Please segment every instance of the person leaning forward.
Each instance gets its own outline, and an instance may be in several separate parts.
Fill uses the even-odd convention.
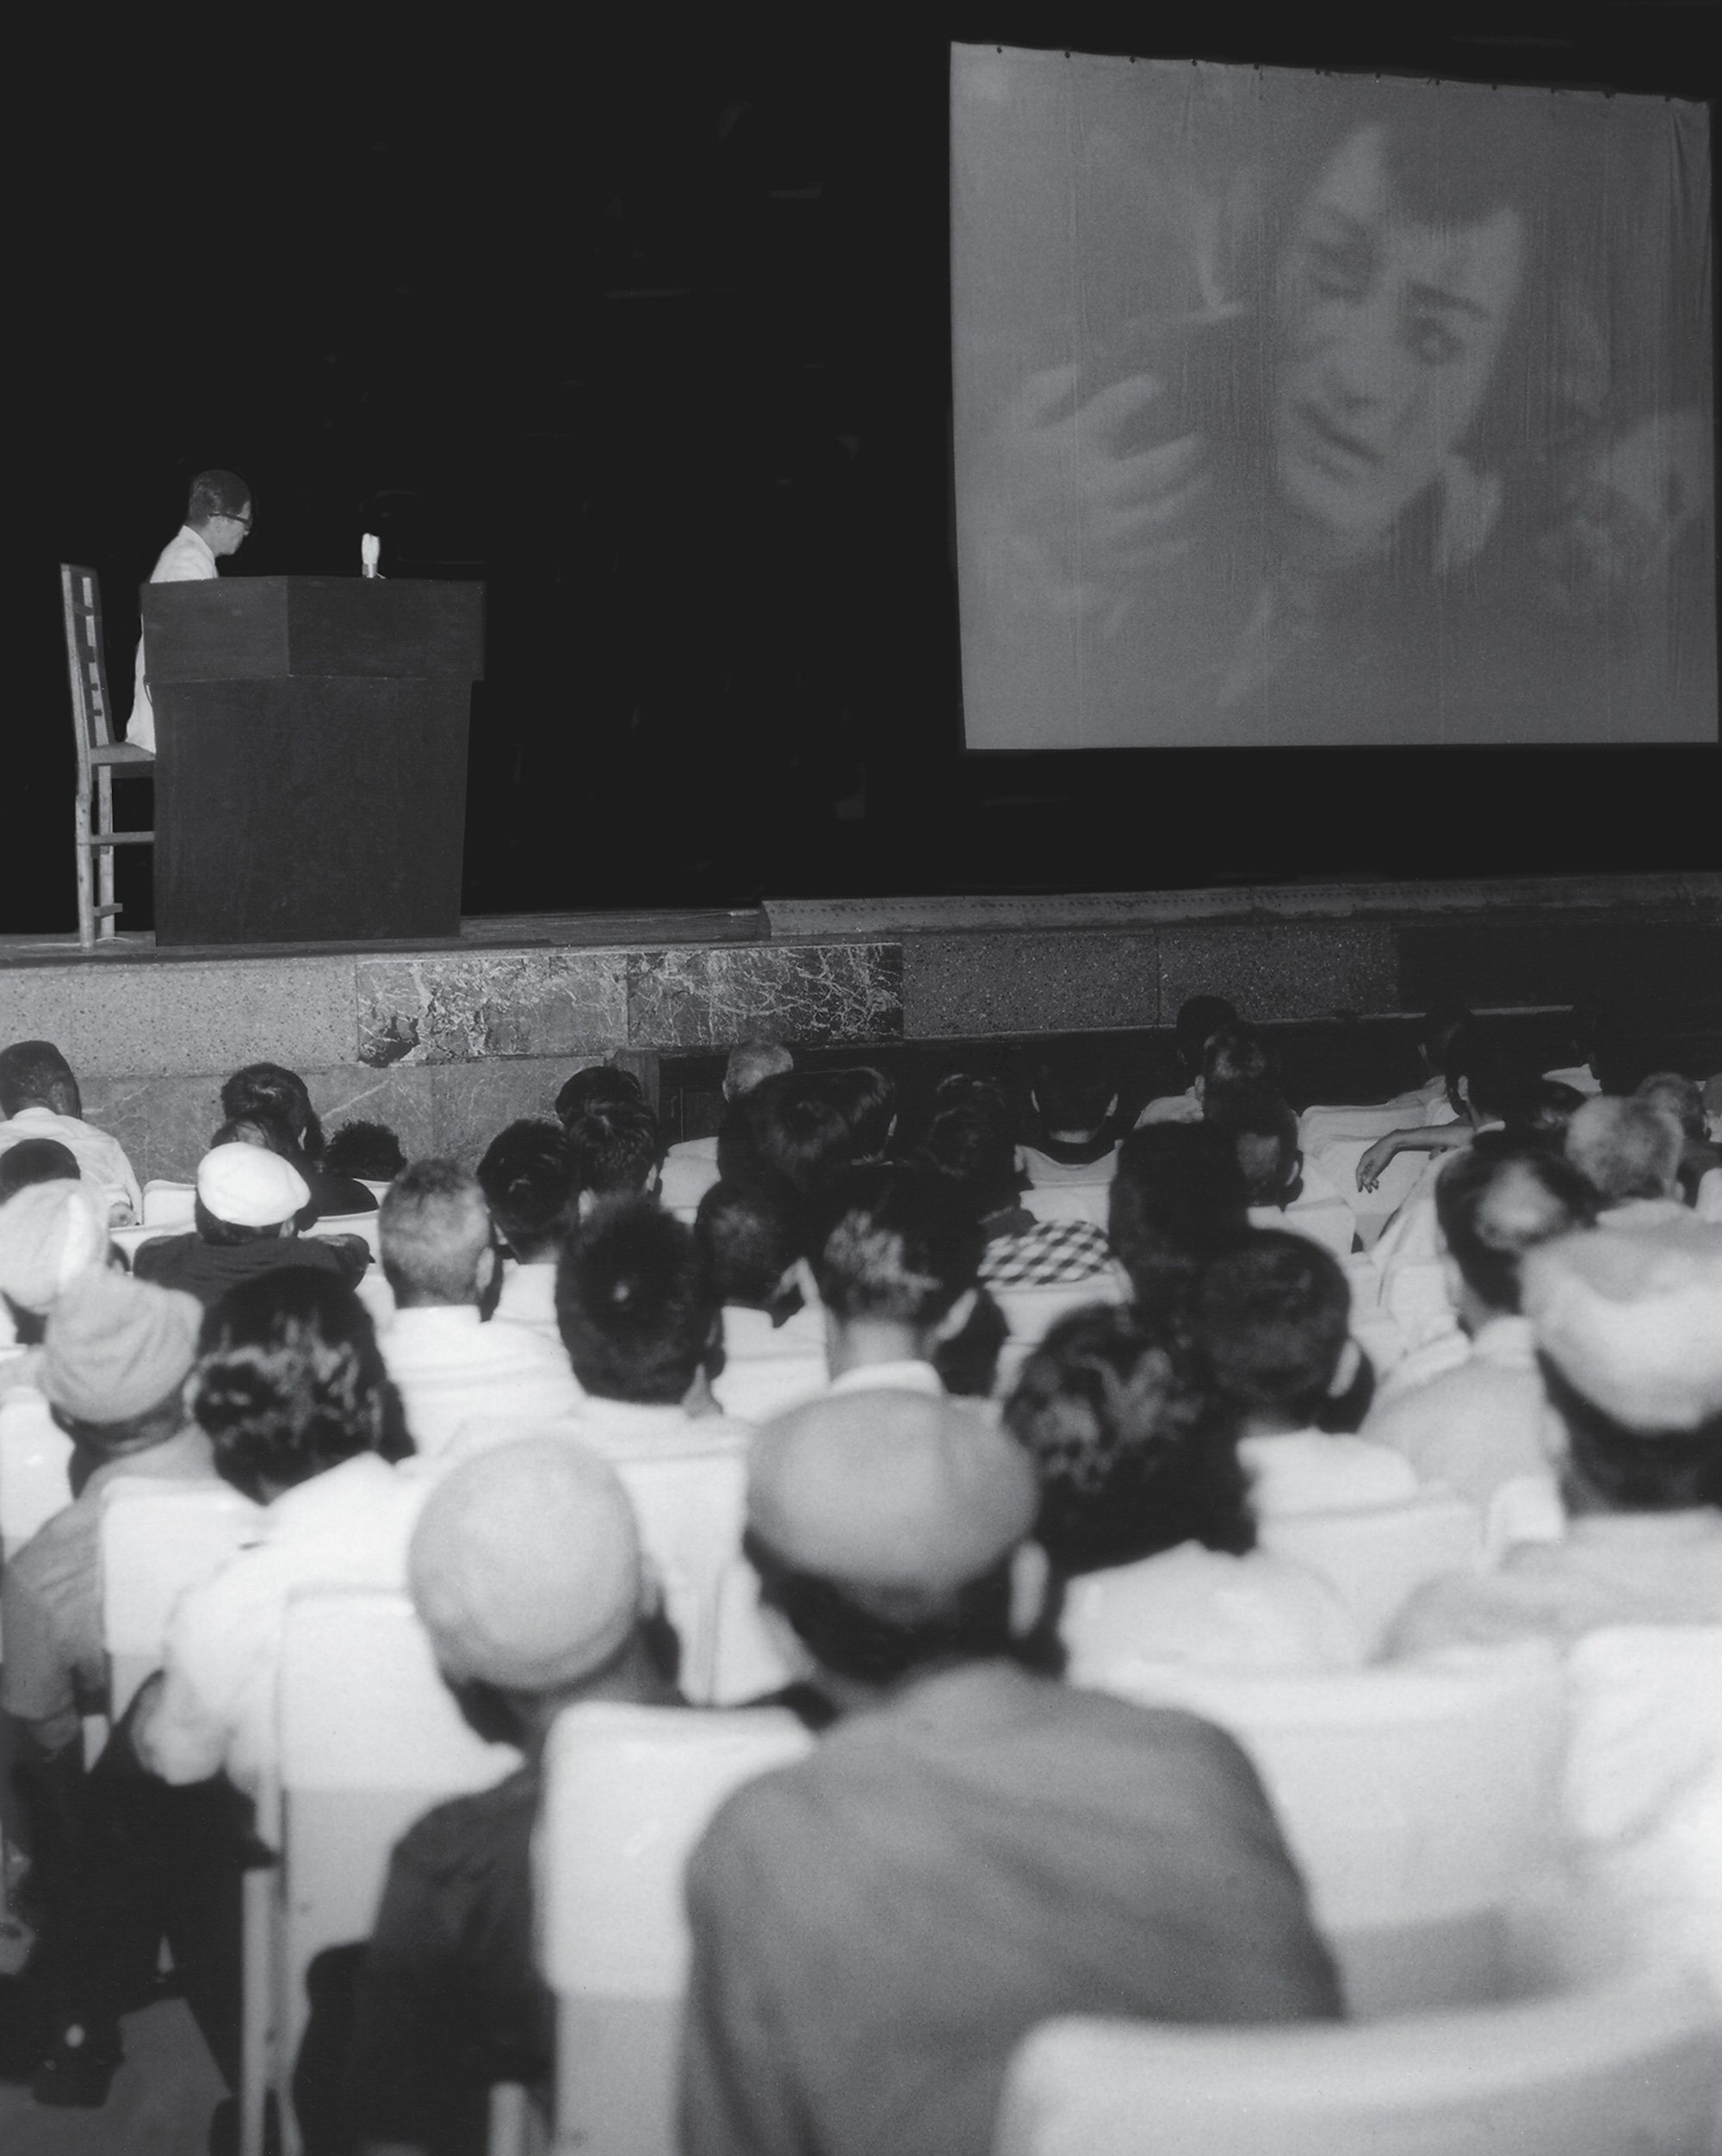
[[[215,468],[198,474],[191,481],[184,524],[159,554],[149,580],[152,584],[215,579],[220,559],[235,554],[251,530],[254,513],[251,489],[237,474]],[[152,703],[145,671],[145,645],[140,633],[134,661],[134,698],[126,731],[126,741],[155,753],[156,740]]]

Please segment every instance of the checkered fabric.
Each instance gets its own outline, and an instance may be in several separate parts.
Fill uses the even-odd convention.
[[[988,1245],[980,1266],[980,1279],[988,1286],[1004,1287],[1062,1285],[1084,1280],[1106,1271],[1112,1257],[1105,1230],[1084,1219],[1040,1221],[1022,1234],[1002,1237]]]

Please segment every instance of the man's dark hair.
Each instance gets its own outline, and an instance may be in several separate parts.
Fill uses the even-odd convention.
[[[720,1303],[763,1310],[771,1304],[784,1276],[799,1255],[796,1224],[784,1207],[762,1193],[739,1190],[721,1181],[710,1187],[701,1199],[694,1225],[695,1242],[715,1298]]]
[[[282,1266],[233,1287],[206,1315],[188,1394],[189,1410],[210,1438],[217,1471],[231,1484],[259,1502],[368,1450],[395,1460],[412,1452],[398,1397],[384,1367],[369,1315],[350,1290],[325,1272]]]
[[[855,1170],[832,1193],[813,1264],[821,1300],[841,1322],[870,1319],[924,1329],[936,1325],[976,1282],[985,1242],[972,1209],[957,1199],[942,1178],[923,1167]]]
[[[1178,1061],[1192,1079],[1201,1070],[1205,1044],[1217,1031],[1237,1021],[1237,1013],[1233,1005],[1224,998],[1200,995],[1186,1000],[1180,1008],[1175,1020],[1174,1045]]]
[[[1433,1072],[1444,1070],[1447,1050],[1455,1033],[1463,1027],[1474,1022],[1474,1014],[1464,1004],[1433,1004],[1417,1027],[1416,1038]]]
[[[1254,1231],[1236,1248],[1216,1256],[1203,1269],[1192,1301],[1191,1331],[1222,1393],[1242,1410],[1273,1410],[1311,1424],[1322,1410],[1341,1360],[1348,1332],[1350,1291],[1344,1272],[1329,1250],[1308,1239],[1278,1229]]]
[[[573,1074],[561,1088],[554,1102],[554,1113],[566,1127],[578,1117],[604,1105],[647,1106],[643,1090],[632,1074],[618,1068],[601,1064],[586,1068]]]
[[[1279,1067],[1279,1050],[1261,1029],[1242,1021],[1223,1025],[1209,1037],[1201,1053],[1205,1094],[1236,1086],[1248,1086],[1272,1090],[1278,1083]]]
[[[1513,1082],[1496,1103],[1496,1110],[1506,1128],[1514,1133],[1559,1137],[1573,1113],[1583,1105],[1586,1095],[1564,1082],[1540,1077]]]
[[[1497,1020],[1474,1018],[1451,1034],[1443,1069],[1449,1104],[1458,1114],[1465,1112],[1459,1090],[1460,1078],[1466,1079],[1472,1113],[1485,1119],[1503,1119],[1526,1086],[1541,1076],[1527,1044]]]
[[[806,1200],[821,1191],[856,1159],[855,1130],[849,1103],[830,1082],[832,1074],[792,1071],[768,1077],[730,1104],[719,1134],[717,1158],[722,1179],[736,1186]]]
[[[240,516],[254,505],[251,490],[240,476],[228,469],[215,468],[199,472],[190,481],[185,518],[187,525],[196,526],[217,516]]]
[[[1169,1317],[1182,1303],[1204,1260],[1248,1233],[1247,1186],[1234,1149],[1223,1131],[1206,1122],[1152,1124],[1127,1136],[1121,1145],[1109,1200],[1108,1234],[1114,1252],[1131,1279],[1137,1303],[1147,1315]]]
[[[262,1149],[291,1162],[299,1162],[303,1156],[287,1119],[276,1112],[258,1106],[225,1120],[210,1137],[208,1150],[226,1143],[262,1142]]]
[[[1087,1138],[1099,1134],[1119,1092],[1119,1079],[1112,1057],[1101,1050],[1054,1044],[1041,1054],[1033,1068],[1031,1087],[1038,1136]]]
[[[1554,1236],[1594,1222],[1597,1208],[1595,1196],[1580,1173],[1551,1149],[1505,1131],[1482,1133],[1445,1165],[1434,1184],[1436,1219],[1446,1248],[1467,1287],[1492,1311],[1515,1316],[1521,1310],[1521,1267],[1526,1251]]]
[[[1098,1307],[1072,1313],[1056,1323],[1025,1363],[1004,1412],[1004,1422],[1034,1458],[1042,1490],[1035,1536],[1065,1577],[1133,1562],[1192,1540],[1210,1549],[1242,1554],[1255,1545],[1246,1476],[1210,1385],[1190,1355],[1129,1310]]]
[[[1204,1119],[1223,1133],[1232,1146],[1244,1179],[1248,1205],[1254,1206],[1284,1205],[1298,1193],[1301,1158],[1297,1115],[1282,1098],[1265,1087],[1242,1085],[1221,1088],[1205,1096]]]
[[[953,1659],[989,1659],[1005,1656],[1044,1669],[1048,1645],[1014,1639],[1011,1627],[1012,1567],[1008,1558],[980,1577],[940,1595],[857,1588],[796,1570],[784,1562],[762,1537],[750,1530],[743,1546],[761,1581],[761,1601],[781,1614],[821,1665],[852,1679],[872,1684],[889,1684],[927,1664]]]
[[[556,1270],[555,1301],[558,1326],[576,1376],[586,1392],[598,1397],[651,1404],[675,1404],[684,1397],[711,1349],[721,1307],[688,1227],[646,1198],[621,1196],[601,1201],[565,1243]]]
[[[81,1171],[75,1155],[60,1142],[47,1138],[28,1138],[9,1148],[0,1158],[0,1205],[28,1186],[60,1180],[81,1180]]]
[[[1683,1510],[1703,1505],[1722,1506],[1722,1415],[1715,1415],[1688,1431],[1645,1434],[1622,1425],[1574,1387],[1551,1357],[1539,1350],[1539,1360],[1547,1397],[1567,1428],[1570,1462],[1611,1510],[1653,1512]]]
[[[643,1102],[616,1102],[593,1106],[571,1120],[566,1127],[579,1189],[603,1197],[643,1192],[662,1154],[659,1119]]]
[[[873,1065],[844,1066],[814,1075],[824,1084],[836,1109],[848,1126],[850,1143],[849,1158],[858,1163],[883,1158],[890,1142],[896,1110],[896,1087],[889,1074]]]
[[[495,1224],[516,1257],[525,1263],[538,1261],[563,1238],[573,1222],[579,1184],[578,1163],[573,1142],[559,1123],[541,1119],[521,1119],[509,1125],[492,1141],[478,1167],[477,1175]]]
[[[53,1108],[69,1093],[75,1103],[79,1094],[76,1078],[65,1056],[54,1044],[41,1039],[15,1043],[0,1050],[0,1112],[9,1118],[35,1105]],[[60,1112],[81,1113],[79,1106],[57,1110]]]
[[[372,1120],[353,1119],[342,1124],[328,1139],[324,1162],[330,1173],[368,1182],[391,1182],[407,1163],[398,1136],[391,1127]]]
[[[1006,1114],[976,1098],[966,1104],[945,1108],[935,1114],[919,1149],[918,1160],[945,1180],[954,1199],[980,1220],[1015,1203],[1019,1186],[1015,1148]]]
[[[1635,1086],[1633,1096],[1665,1109],[1674,1114],[1687,1138],[1703,1142],[1707,1135],[1702,1088],[1696,1081],[1678,1071],[1664,1070],[1648,1074]]]
[[[220,1103],[225,1118],[246,1120],[257,1110],[269,1110],[283,1120],[307,1159],[320,1166],[325,1152],[325,1137],[303,1077],[282,1066],[265,1062],[246,1066],[228,1078],[220,1089]]]

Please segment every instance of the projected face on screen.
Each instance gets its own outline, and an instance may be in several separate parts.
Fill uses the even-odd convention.
[[[1523,237],[1520,214],[1504,207],[1474,225],[1442,229],[1403,216],[1394,202],[1381,126],[1357,128],[1327,164],[1298,217],[1279,277],[1278,304],[1286,348],[1275,392],[1274,458],[1280,488],[1288,503],[1340,536],[1364,542],[1387,528],[1435,479],[1467,431],[1484,396],[1520,284]]]

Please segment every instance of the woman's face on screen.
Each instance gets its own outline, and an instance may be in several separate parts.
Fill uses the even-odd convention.
[[[1471,424],[1488,386],[1520,282],[1524,228],[1518,211],[1504,207],[1471,226],[1440,226],[1421,223],[1398,210],[1392,199],[1380,125],[1359,127],[1330,159],[1298,215],[1279,273],[1277,300],[1283,344],[1274,400],[1274,457],[1279,489],[1293,507],[1344,536],[1363,540],[1380,533],[1429,486]]]

